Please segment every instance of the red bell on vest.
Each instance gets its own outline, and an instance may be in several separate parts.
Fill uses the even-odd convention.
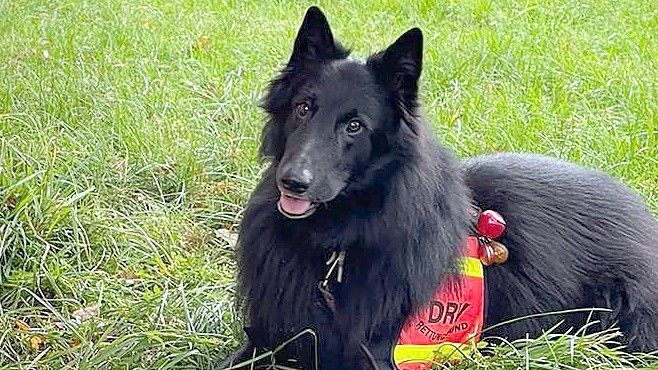
[[[502,216],[498,212],[491,210],[484,210],[480,215],[478,219],[477,226],[477,230],[480,235],[493,239],[499,238],[504,232],[506,228],[506,223]]]

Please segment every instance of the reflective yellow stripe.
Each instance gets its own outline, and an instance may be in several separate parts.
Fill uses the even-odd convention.
[[[462,257],[462,274],[466,276],[474,277],[479,278],[483,278],[483,267],[481,262],[479,259],[471,257]]]
[[[396,364],[411,362],[425,362],[437,360],[461,360],[472,352],[472,347],[468,344],[464,344],[445,342],[440,344],[420,345],[403,345],[399,344],[394,347],[394,360]]]

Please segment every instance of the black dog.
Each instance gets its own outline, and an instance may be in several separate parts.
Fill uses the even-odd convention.
[[[294,51],[285,69],[272,82],[263,103],[269,119],[264,129],[261,155],[272,160],[244,213],[239,240],[239,283],[241,302],[246,310],[248,344],[222,365],[235,364],[276,347],[305,329],[311,329],[316,335],[304,335],[275,353],[276,364],[312,369],[318,360],[321,369],[395,368],[390,355],[405,318],[427,305],[439,282],[453,270],[471,226],[469,211],[472,204],[501,212],[509,226],[502,240],[511,253],[506,265],[486,267],[486,326],[530,314],[577,308],[605,307],[611,311],[596,315],[602,326],[619,325],[631,350],[658,349],[658,224],[639,197],[626,187],[604,174],[538,155],[505,154],[479,157],[460,164],[448,150],[438,145],[418,112],[417,96],[422,57],[422,32],[416,28],[407,32],[385,50],[359,62],[348,57],[349,51],[335,41],[323,13],[315,7],[309,9],[294,44]],[[584,313],[524,320],[487,333],[510,339],[536,335],[562,319],[564,328],[583,326],[588,316]],[[341,279],[334,276],[326,287],[318,286],[328,273],[326,262],[332,252],[346,251]]]

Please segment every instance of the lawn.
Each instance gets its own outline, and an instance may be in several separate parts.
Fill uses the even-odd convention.
[[[240,324],[232,303],[235,270],[232,245],[242,209],[263,167],[256,154],[263,115],[256,105],[267,82],[287,59],[298,26],[309,3],[280,1],[101,1],[77,0],[40,1],[0,0],[0,368],[79,369],[209,368],[241,341]],[[544,153],[607,171],[636,189],[658,215],[658,5],[655,0],[585,1],[354,1],[320,2],[337,36],[362,57],[385,46],[410,27],[421,26],[426,36],[422,99],[437,136],[463,157],[504,150]],[[584,335],[574,332],[572,336],[551,336],[497,349],[496,357],[478,357],[463,366],[501,369],[532,368],[613,368],[623,366],[651,366],[634,357],[601,346],[615,334]]]

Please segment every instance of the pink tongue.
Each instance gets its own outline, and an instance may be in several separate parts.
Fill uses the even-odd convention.
[[[294,215],[299,215],[303,214],[309,210],[311,206],[311,202],[307,200],[298,199],[282,194],[281,195],[279,202],[281,208],[287,213]]]

